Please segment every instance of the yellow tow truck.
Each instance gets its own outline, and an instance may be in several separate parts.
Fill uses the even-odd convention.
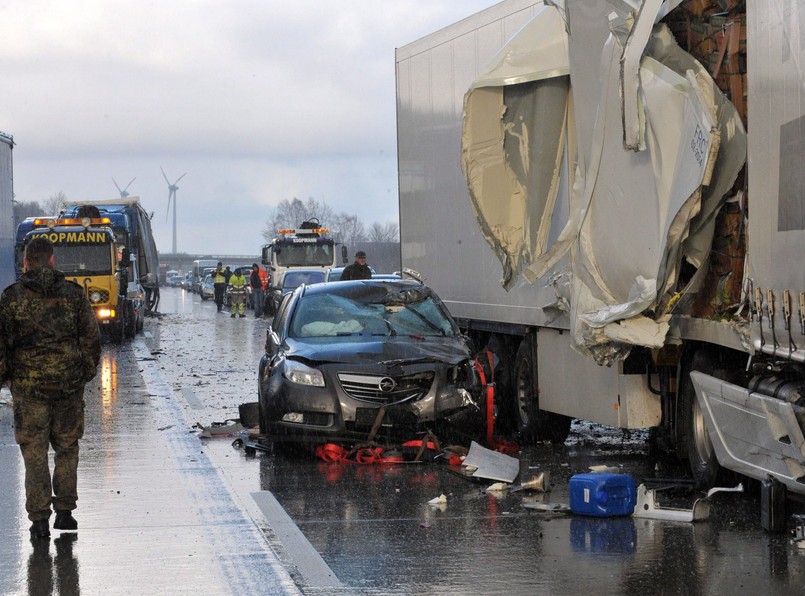
[[[55,268],[63,273],[66,278],[82,286],[95,312],[101,331],[113,341],[119,343],[128,338],[133,338],[142,327],[144,309],[143,292],[139,290],[132,292],[128,290],[130,275],[131,261],[128,248],[116,246],[115,237],[109,217],[91,218],[43,218],[30,220],[31,230],[25,234],[23,248],[34,237],[45,236],[53,243],[55,251]]]

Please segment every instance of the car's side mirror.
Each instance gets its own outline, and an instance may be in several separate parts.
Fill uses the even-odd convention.
[[[341,250],[342,255],[342,259],[345,264],[348,262],[348,250],[346,245],[342,245]]]
[[[276,354],[279,343],[279,337],[273,329],[267,329],[267,336],[265,348],[266,353],[272,356]]]

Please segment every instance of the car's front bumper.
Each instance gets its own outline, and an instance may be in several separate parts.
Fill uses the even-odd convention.
[[[433,374],[429,386],[420,394],[406,400],[393,403],[384,403],[378,398],[368,400],[356,398],[338,377],[339,372],[345,372],[344,366],[328,365],[319,368],[325,375],[326,387],[316,387],[292,383],[278,371],[268,378],[261,378],[261,397],[269,439],[280,441],[330,442],[366,440],[377,423],[377,435],[401,438],[410,437],[426,430],[435,430],[443,425],[454,426],[458,430],[469,432],[480,427],[481,417],[477,396],[470,390],[448,383],[448,374],[451,367],[447,365],[420,364],[403,368],[397,378],[422,374]],[[349,373],[379,378],[395,378],[377,365],[358,369],[349,369]],[[384,411],[378,420],[381,407]]]

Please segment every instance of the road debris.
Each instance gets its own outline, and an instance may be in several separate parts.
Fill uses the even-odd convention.
[[[437,506],[446,504],[447,502],[447,498],[445,494],[442,494],[438,497],[434,498],[429,501],[428,502],[429,505]]]
[[[485,448],[473,441],[462,466],[473,478],[483,478],[505,482],[511,484],[518,477],[520,470],[520,461],[513,457]]]
[[[201,433],[199,434],[199,438],[214,438],[227,437],[239,434],[244,428],[242,424],[238,421],[226,421],[224,422],[215,422],[209,426],[203,426],[197,423],[193,426],[196,428],[201,428]]]
[[[510,485],[506,483],[502,482],[492,484],[485,489],[486,492],[503,492],[509,489]]]
[[[512,486],[510,490],[512,492],[526,491],[543,492],[548,492],[550,489],[548,482],[548,472],[542,472],[537,475],[533,476],[530,479],[523,482],[519,485]]]

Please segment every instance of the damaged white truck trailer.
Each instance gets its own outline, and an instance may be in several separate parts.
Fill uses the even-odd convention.
[[[476,343],[497,353],[497,409],[524,437],[564,441],[573,417],[623,428],[652,428],[660,447],[688,462],[700,486],[712,485],[722,467],[761,480],[776,479],[794,493],[805,494],[805,265],[805,80],[800,66],[805,58],[805,0],[740,1],[574,0],[543,2],[509,0],[396,50],[400,208],[403,265],[421,272]]]

